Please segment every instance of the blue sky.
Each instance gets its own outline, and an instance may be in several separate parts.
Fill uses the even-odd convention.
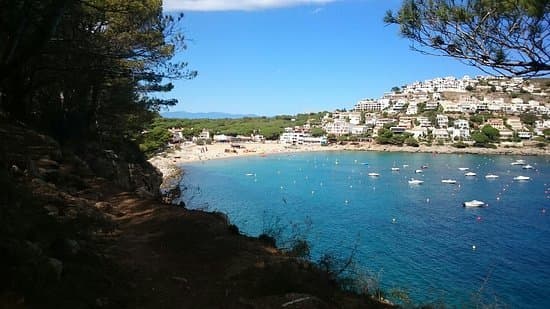
[[[178,99],[179,103],[170,111],[211,112],[209,111],[265,115],[292,114],[352,107],[359,99],[380,97],[394,86],[399,86],[419,80],[448,76],[478,75],[483,73],[454,59],[419,54],[410,50],[410,42],[399,36],[397,27],[384,25],[383,17],[388,9],[396,10],[400,6],[401,0],[236,0],[232,1],[216,0],[165,0],[165,12],[184,12],[183,29],[188,40],[188,49],[175,57],[189,63],[189,67],[200,72],[195,79],[175,82],[175,88],[169,96]]]

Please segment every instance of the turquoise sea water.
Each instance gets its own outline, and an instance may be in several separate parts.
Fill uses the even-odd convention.
[[[311,244],[313,261],[326,252],[346,257],[356,248],[355,259],[359,268],[377,279],[386,290],[397,288],[405,289],[416,303],[442,301],[449,305],[462,307],[480,304],[502,305],[514,308],[548,308],[550,304],[550,196],[549,157],[532,157],[360,152],[317,152],[209,161],[184,165],[185,175],[181,185],[184,191],[184,200],[188,207],[225,212],[244,234],[257,236],[270,227],[283,226],[289,234],[294,226],[304,233]],[[488,208],[462,208],[462,203],[474,199],[488,203]],[[529,171],[509,164],[518,158],[535,167]],[[459,167],[466,167],[477,173],[477,177],[466,177]],[[409,185],[407,181],[412,177],[426,181],[421,185]],[[525,182],[512,181],[518,175],[530,176],[532,180]],[[457,179],[456,185],[440,183],[445,178]],[[497,180],[487,180],[484,176],[490,173],[500,175]],[[414,172],[424,165],[428,166],[421,175]],[[369,172],[380,173],[379,177],[368,177]],[[391,167],[400,167],[400,172],[391,171]]]

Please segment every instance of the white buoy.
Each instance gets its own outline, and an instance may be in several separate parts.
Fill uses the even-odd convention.
[[[429,203],[430,201],[429,197],[428,199],[427,197],[426,202]]]
[[[474,245],[472,245],[472,250],[476,250],[476,246]]]
[[[345,204],[348,204],[350,202],[347,200],[345,200]]]
[[[392,220],[393,225],[394,224],[396,223],[396,219],[394,217]]]
[[[316,192],[312,190],[311,193],[312,195]]]

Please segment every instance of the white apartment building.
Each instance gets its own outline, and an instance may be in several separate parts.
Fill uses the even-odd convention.
[[[432,124],[428,117],[418,117],[415,119],[419,122],[419,126],[422,127],[431,127],[432,125]]]
[[[293,145],[314,144],[318,144],[323,145],[327,143],[326,136],[318,137],[314,137],[307,133],[297,132],[284,132],[279,139],[280,143],[285,144]]]
[[[416,103],[412,103],[407,107],[406,114],[407,115],[416,115],[418,112],[418,108]]]
[[[390,103],[390,99],[384,98],[382,98],[377,100],[371,99],[363,99],[356,103],[353,109],[355,111],[370,111],[368,112],[377,111],[381,111],[389,107]]]
[[[463,119],[458,119],[454,121],[454,127],[455,129],[468,130],[470,129],[469,123],[467,120]]]
[[[447,128],[448,126],[449,121],[447,116],[446,115],[438,114],[436,117],[437,124],[439,128]]]
[[[206,140],[210,139],[210,133],[207,129],[203,129],[201,133],[199,134],[198,139]]]
[[[447,129],[434,129],[432,132],[433,137],[436,139],[441,140],[445,140],[450,138],[449,133]]]
[[[337,119],[336,119],[332,122],[327,122],[323,127],[327,134],[333,134],[338,136],[341,135],[349,134],[351,131],[351,125],[350,123],[343,120]]]
[[[285,132],[281,134],[279,139],[280,143],[287,144],[297,145],[298,144],[303,144],[305,133],[299,132]]]
[[[333,117],[335,120],[346,121],[352,124],[360,124],[361,116],[361,112],[354,111],[356,112],[335,112],[333,113]]]

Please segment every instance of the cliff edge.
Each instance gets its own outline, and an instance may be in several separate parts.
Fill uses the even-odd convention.
[[[1,122],[0,128],[0,184],[2,191],[0,198],[0,259],[3,266],[0,275],[0,308],[7,308],[324,308],[376,308],[389,306],[363,296],[341,290],[334,278],[307,261],[290,257],[258,239],[241,235],[223,214],[188,210],[160,202],[159,187],[163,176],[131,148],[108,149],[99,144],[63,145],[20,124]]]

